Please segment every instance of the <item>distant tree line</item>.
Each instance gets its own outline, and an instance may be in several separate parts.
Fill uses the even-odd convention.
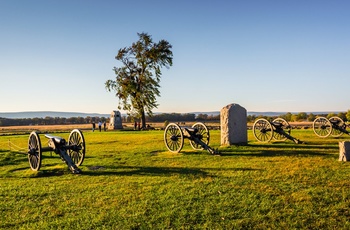
[[[103,117],[73,117],[69,118],[59,117],[48,117],[42,118],[20,118],[16,119],[2,118],[0,116],[0,126],[13,126],[36,125],[53,125],[76,124],[90,124],[93,122],[97,123],[98,121],[105,122],[109,123],[109,118]],[[146,116],[146,122],[163,122],[167,121],[172,122],[194,122],[198,121],[203,122],[220,122],[220,115],[197,114],[189,113],[184,114],[178,113],[163,113],[161,114],[156,114],[152,116]],[[265,116],[247,115],[247,122],[254,122],[257,118],[274,119],[280,117],[284,119],[289,122],[304,121],[308,121],[312,122],[318,116],[323,116],[329,118],[333,116],[337,116],[346,121],[350,121],[350,109],[346,112],[342,112],[337,114],[333,113],[325,114],[317,114],[301,112],[296,114],[288,112],[279,116]],[[122,122],[127,123],[131,122],[140,121],[131,116],[122,116]]]
[[[183,114],[179,113],[163,113],[161,114],[155,114],[152,116],[146,116],[146,122],[163,122],[167,121],[174,122],[180,122],[185,121],[183,122],[200,121],[220,121],[220,115],[216,115],[199,114],[197,115],[193,113],[187,113]],[[123,117],[122,118],[122,122],[130,122],[139,121],[138,119],[131,116],[125,116]]]
[[[190,113],[183,114],[177,113],[173,113],[167,114],[169,113],[165,113],[161,114],[158,114],[151,117],[147,117],[147,121],[150,122],[160,122],[169,121],[173,122],[186,121],[220,121],[220,115],[215,115],[217,116],[212,115],[202,114],[198,114],[198,115]]]
[[[0,116],[0,126],[16,126],[37,125],[55,125],[74,124],[86,124],[99,121],[103,122],[108,120],[104,117],[73,117],[69,118],[61,117],[50,117],[48,116],[44,118],[18,118],[14,119],[6,118],[1,118]]]
[[[350,110],[346,111],[348,112],[342,112],[335,114],[336,113],[322,114],[318,114],[316,115],[312,113],[308,113],[302,112],[294,114],[289,112],[285,114],[283,114],[279,116],[264,116],[248,115],[247,117],[247,121],[250,122],[254,122],[256,119],[261,118],[270,119],[274,119],[279,117],[284,119],[289,122],[298,122],[307,121],[311,122],[315,120],[317,116],[322,116],[328,118],[332,118],[330,117],[336,116],[340,117],[344,122],[346,121],[350,121]]]

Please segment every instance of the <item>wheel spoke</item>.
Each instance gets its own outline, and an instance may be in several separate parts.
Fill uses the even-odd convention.
[[[333,117],[332,117],[328,120],[331,122],[332,126],[332,131],[331,136],[335,137],[339,137],[343,135],[343,133],[345,132],[341,131],[346,129],[346,126],[344,122],[340,117],[335,116]]]
[[[195,136],[207,145],[209,145],[210,138],[210,134],[208,128],[202,123],[200,122],[193,124],[192,128],[197,130],[197,133],[196,131]],[[195,142],[196,141],[190,140],[190,145],[191,145],[193,149],[198,150],[202,150],[203,148],[200,144]]]
[[[253,134],[256,139],[261,142],[268,142],[272,139],[274,131],[273,133],[273,131],[271,123],[265,119],[261,118],[261,119],[256,120],[253,126]]]
[[[41,144],[39,136],[34,130],[30,135],[28,141],[28,159],[30,166],[33,171],[37,171],[40,169],[41,165],[41,155],[42,157],[41,148]]]
[[[79,129],[74,129],[70,134],[68,140],[68,145],[72,146],[76,146],[75,147],[74,149],[69,149],[68,152],[69,155],[72,159],[76,166],[80,166],[83,162],[85,157],[85,142],[84,137],[82,133]]]
[[[319,117],[315,119],[313,123],[313,130],[316,135],[323,138],[327,137],[331,134],[333,129],[332,126],[331,122],[326,118],[324,117]]]
[[[171,123],[166,127],[164,134],[164,142],[168,150],[172,152],[177,153],[182,149],[183,143],[183,135],[181,129],[177,124]]]

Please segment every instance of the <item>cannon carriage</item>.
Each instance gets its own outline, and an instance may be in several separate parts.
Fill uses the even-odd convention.
[[[291,135],[291,129],[292,129],[290,125],[285,119],[281,118],[277,118],[275,119],[271,122],[266,119],[262,118],[261,118],[257,120],[256,120],[253,125],[253,134],[256,139],[260,142],[269,142],[273,139],[277,141],[284,141],[288,139],[292,141],[297,144],[304,143]]]
[[[218,150],[215,150],[209,146],[210,134],[208,128],[203,123],[199,122],[190,127],[182,127],[175,123],[169,123],[165,129],[164,136],[164,141],[166,146],[169,151],[175,153],[179,153],[183,147],[184,139],[189,139],[190,144],[193,149],[198,150],[206,150],[212,154],[219,154]]]
[[[28,141],[28,158],[30,167],[33,171],[37,171],[41,168],[42,154],[44,152],[54,152],[59,155],[62,160],[67,164],[72,173],[78,174],[82,171],[77,167],[82,164],[85,157],[85,142],[84,137],[82,133],[79,129],[74,129],[70,134],[67,142],[64,138],[47,134],[45,136],[48,140],[48,147],[41,147],[41,141],[39,135],[36,131],[31,132]]]
[[[350,132],[346,130],[346,129],[348,125],[341,118],[337,116],[334,116],[328,119],[325,117],[317,117],[313,122],[313,130],[316,135],[322,138],[325,138],[330,136],[335,137],[339,137],[343,135],[344,133],[350,135]]]

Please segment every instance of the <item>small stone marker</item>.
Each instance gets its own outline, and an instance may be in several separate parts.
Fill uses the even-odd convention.
[[[221,109],[220,113],[221,135],[221,145],[244,144],[246,144],[248,139],[247,134],[247,113],[246,109],[237,104],[229,104]]]
[[[119,111],[112,111],[111,115],[110,116],[110,121],[108,127],[109,130],[123,129],[121,115]]]
[[[339,142],[339,161],[350,161],[350,141],[342,141],[344,142]]]

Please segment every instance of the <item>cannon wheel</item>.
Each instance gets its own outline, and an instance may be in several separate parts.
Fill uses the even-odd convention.
[[[209,145],[210,135],[208,128],[202,123],[200,122],[193,124],[192,128],[197,129],[198,131],[196,134],[197,137],[203,142],[207,145]],[[202,150],[203,148],[201,145],[192,140],[190,140],[190,145],[191,145],[193,149],[198,150]]]
[[[267,142],[271,141],[274,132],[271,124],[269,121],[263,118],[259,118],[261,119],[256,120],[253,126],[253,134],[256,139],[260,142]]]
[[[335,123],[339,128],[346,129],[346,126],[344,122],[340,117],[335,116],[333,117],[332,117],[328,120],[332,123],[331,124]],[[337,129],[333,127],[332,126],[332,131],[331,136],[334,137],[339,137],[343,135],[343,132],[338,129]]]
[[[325,138],[329,136],[332,132],[332,125],[328,119],[324,117],[319,117],[315,119],[313,123],[313,130],[316,135],[322,138]]]
[[[28,158],[30,166],[33,171],[37,171],[40,169],[41,165],[42,156],[41,143],[38,133],[34,131],[33,130],[30,134],[28,141]]]
[[[170,123],[166,128],[164,134],[164,141],[167,148],[170,152],[176,153],[180,152],[183,146],[184,140],[183,133],[179,125],[178,125],[174,123]]]
[[[281,118],[277,118],[273,120],[272,123],[280,123],[281,125],[282,130],[289,135],[290,135],[291,131],[291,127],[290,125],[285,119]],[[273,139],[279,141],[283,141],[287,140],[287,137],[284,136],[274,130],[273,137]]]
[[[82,133],[79,129],[74,129],[70,134],[68,140],[68,145],[74,145],[78,147],[75,149],[70,149],[68,150],[68,154],[71,158],[75,164],[76,166],[80,166],[82,164],[85,157],[85,150],[86,150],[85,146],[85,142],[84,137]]]

